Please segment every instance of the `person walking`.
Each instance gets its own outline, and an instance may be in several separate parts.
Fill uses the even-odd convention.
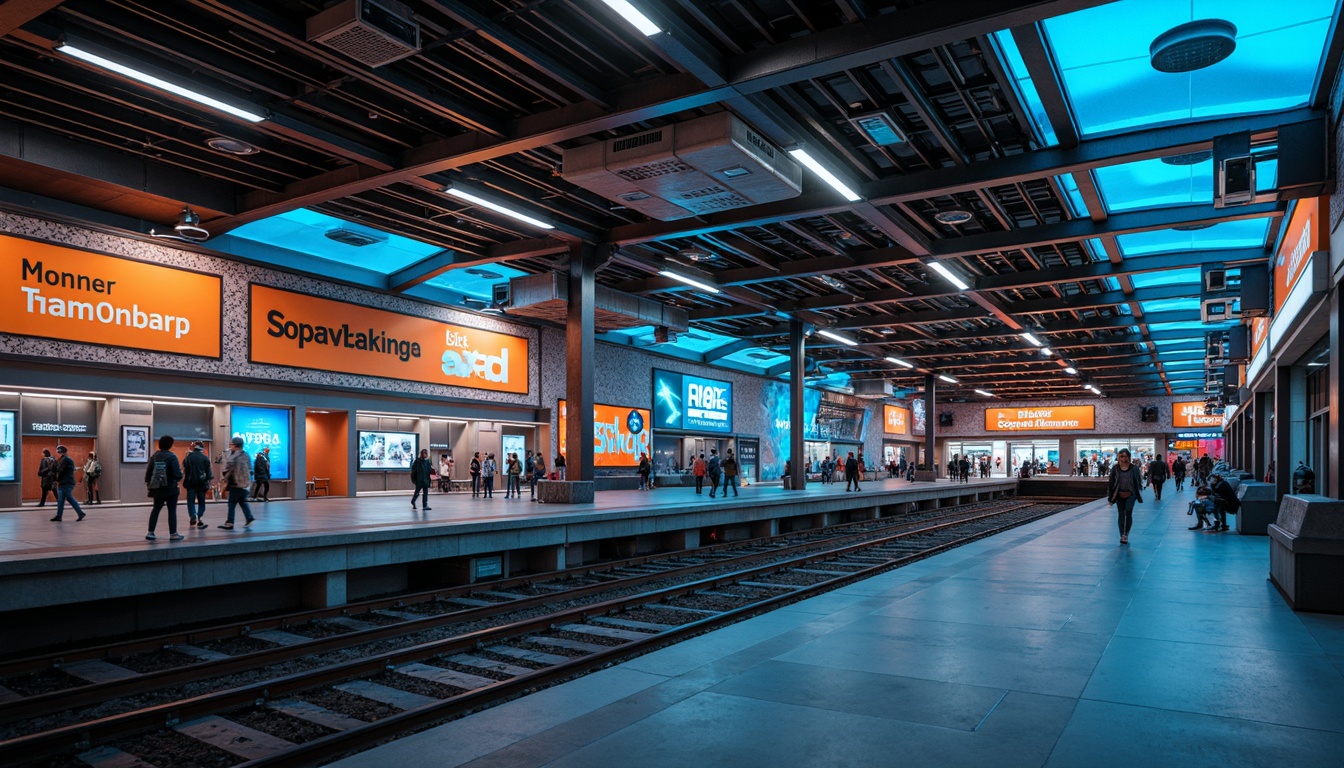
[[[255,458],[253,469],[253,478],[252,497],[259,499],[264,502],[269,502],[269,488],[271,476],[271,467],[269,459],[269,446],[258,452]]]
[[[160,513],[166,506],[170,541],[178,541],[184,538],[177,530],[177,519],[176,510],[180,493],[179,486],[183,479],[183,471],[178,458],[171,450],[175,442],[173,437],[164,434],[158,441],[158,450],[151,456],[145,472],[145,481],[150,498],[154,501],[148,524],[146,540],[153,541],[157,538],[155,533]]]
[[[692,473],[695,479],[695,494],[701,495],[707,470],[707,464],[703,453],[701,454],[692,461]]]
[[[562,481],[566,480],[566,468],[565,457],[563,453],[558,453],[555,460],[554,465],[558,480]]]
[[[1108,479],[1108,502],[1116,506],[1121,544],[1128,544],[1128,534],[1132,526],[1132,516],[1134,505],[1142,502],[1141,493],[1142,480],[1140,467],[1131,463],[1131,455],[1128,448],[1121,448],[1116,457],[1116,464],[1111,468]]]
[[[639,486],[638,490],[643,491],[649,490],[649,479],[651,472],[651,463],[646,452],[641,452],[638,465],[637,473],[639,477]]]
[[[440,456],[438,468],[438,476],[439,480],[438,484],[440,492],[445,493],[451,492],[451,485],[454,467],[454,462],[450,454],[445,453]]]
[[[428,500],[431,483],[432,466],[428,449],[421,449],[418,457],[411,464],[411,478],[414,490],[410,506],[415,510],[417,498],[421,499],[422,511],[429,511]]]
[[[98,484],[102,471],[102,465],[98,460],[95,452],[89,452],[83,470],[86,489],[86,504],[101,504]]]
[[[721,464],[721,468],[723,475],[723,481],[722,494],[726,499],[730,486],[732,489],[734,498],[738,496],[738,486],[739,466],[734,454],[734,451],[730,448]]]
[[[481,495],[482,489],[482,465],[479,452],[475,452],[469,466],[469,470],[473,497],[477,497]]]
[[[1183,457],[1177,456],[1172,463],[1172,476],[1175,481],[1175,488],[1178,493],[1183,490],[1187,472],[1187,466]]]
[[[77,514],[77,521],[81,521],[87,516],[73,496],[73,490],[76,484],[75,476],[76,468],[74,462],[67,454],[67,448],[63,445],[58,445],[56,449],[57,455],[54,459],[54,468],[49,474],[54,487],[57,507],[56,514],[51,520],[59,523],[62,519],[64,506],[67,501]]]
[[[183,481],[182,485],[186,493],[186,500],[189,519],[188,527],[202,529],[209,526],[203,522],[206,494],[214,477],[209,457],[203,452],[203,442],[195,441],[182,464]]]
[[[227,496],[227,508],[226,523],[220,526],[221,529],[230,530],[234,529],[234,521],[237,507],[241,507],[246,521],[244,527],[250,526],[255,520],[248,501],[250,460],[243,447],[245,443],[241,437],[235,437],[231,440],[229,452],[222,470],[222,480],[225,484]]]
[[[859,477],[858,462],[853,452],[849,452],[846,459],[844,467],[844,471],[846,482],[846,491],[859,491]]]
[[[494,458],[494,454],[487,454],[486,458],[481,464],[482,492],[483,497],[488,498],[493,498],[493,494],[494,478],[497,471],[497,466]]]
[[[535,464],[533,451],[527,450],[523,462],[523,480],[529,483],[530,489],[531,497],[535,498]]]
[[[1161,499],[1162,487],[1168,476],[1168,466],[1159,452],[1149,464],[1148,469],[1148,484],[1153,490],[1155,500],[1160,501]]]
[[[710,481],[710,498],[715,498],[718,486],[721,476],[721,462],[716,449],[711,449],[711,454],[707,466],[707,475]]]
[[[516,453],[509,453],[506,460],[506,494],[505,498],[520,498],[521,494],[520,489],[520,482],[522,470],[522,465],[518,458]]]
[[[48,493],[52,493],[53,499],[59,500],[59,494],[56,489],[55,476],[57,461],[52,455],[50,449],[43,449],[43,456],[37,471],[40,481],[42,494],[38,507],[45,506]]]
[[[542,454],[538,451],[533,458],[533,469],[531,483],[531,502],[537,502],[537,492],[538,482],[545,479],[547,468]]]

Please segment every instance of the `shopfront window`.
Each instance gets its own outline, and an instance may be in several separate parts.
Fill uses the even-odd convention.
[[[1157,453],[1155,440],[1139,438],[1101,438],[1090,440],[1076,440],[1075,445],[1075,454],[1074,461],[1078,467],[1083,460],[1087,461],[1087,474],[1091,476],[1102,476],[1114,463],[1117,452],[1122,448],[1128,449],[1135,462],[1143,463],[1152,460]]]
[[[1328,460],[1329,381],[1329,370],[1327,366],[1308,363],[1306,381],[1307,403],[1307,463],[1315,470],[1317,479],[1317,493],[1330,494],[1337,490],[1325,487],[1330,472],[1325,471]],[[1329,358],[1327,353],[1321,358]]]

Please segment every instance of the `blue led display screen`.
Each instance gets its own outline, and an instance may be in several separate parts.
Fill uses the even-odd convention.
[[[231,410],[230,437],[241,437],[244,441],[244,449],[254,463],[257,452],[266,448],[270,449],[271,480],[290,480],[291,432],[291,413],[289,409],[246,406],[233,406]]]
[[[730,382],[654,369],[653,374],[654,410],[653,408],[654,428],[731,434],[733,389]]]

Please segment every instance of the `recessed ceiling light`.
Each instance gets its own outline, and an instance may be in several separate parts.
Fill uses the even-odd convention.
[[[255,146],[241,140],[224,137],[213,137],[206,140],[205,144],[211,149],[221,153],[239,156],[255,155],[261,151]]]
[[[935,214],[933,218],[938,222],[947,225],[956,226],[964,224],[972,220],[974,216],[972,212],[962,209],[950,209],[952,210],[941,211]]]
[[[1185,73],[1209,67],[1225,59],[1233,53],[1236,47],[1237,27],[1230,22],[1219,19],[1202,19],[1179,25],[1158,36],[1150,45],[1150,61],[1154,69],[1167,73]]]
[[[1071,366],[1064,369],[1067,374],[1073,375],[1077,375],[1077,369]]]

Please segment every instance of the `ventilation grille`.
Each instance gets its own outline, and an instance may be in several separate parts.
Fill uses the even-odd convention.
[[[393,0],[346,0],[307,20],[307,37],[309,41],[320,43],[370,67],[377,67],[419,52],[419,26],[409,8]]]

